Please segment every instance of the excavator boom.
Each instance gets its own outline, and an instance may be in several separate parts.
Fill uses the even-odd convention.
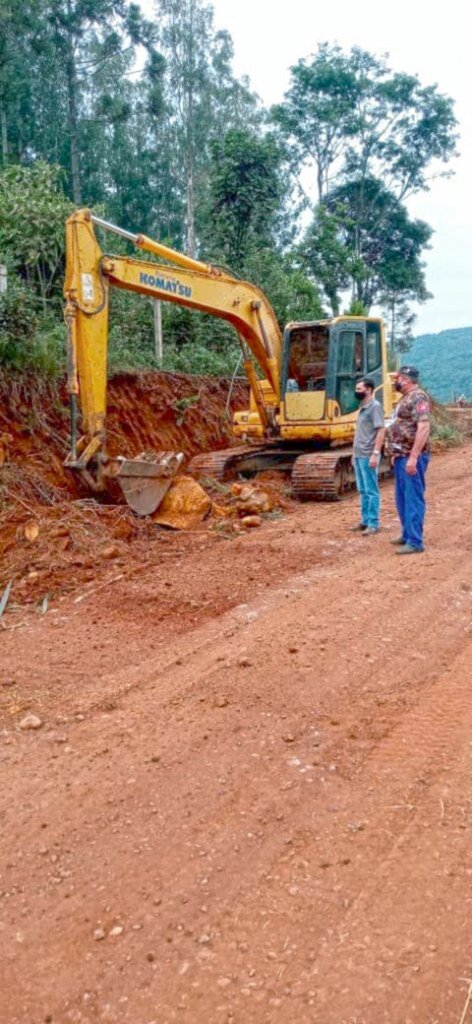
[[[225,271],[200,262],[141,235],[131,234],[91,214],[90,210],[81,210],[70,216],[66,226],[66,244],[65,317],[68,335],[68,389],[71,401],[71,450],[66,463],[70,469],[77,471],[94,490],[103,490],[113,478],[118,481],[129,504],[140,514],[145,514],[157,507],[183,459],[182,453],[163,453],[159,458],[109,459],[106,446],[107,369],[109,290],[111,286],[207,312],[226,320],[236,329],[244,353],[244,364],[260,419],[268,435],[275,431],[275,410],[279,401],[282,340],[274,312],[261,291],[251,284],[237,279]],[[129,257],[104,255],[95,236],[94,226],[106,229],[126,238],[139,248],[167,261],[158,263]],[[262,388],[252,359],[257,362],[268,384]],[[77,436],[78,401],[81,408],[83,435]]]

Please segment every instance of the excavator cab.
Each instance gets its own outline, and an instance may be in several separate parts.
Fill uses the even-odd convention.
[[[364,375],[373,379],[378,399],[382,402],[383,392],[383,363],[381,321],[374,318],[356,318],[342,317],[329,321],[289,324],[284,333],[284,356],[282,380],[282,392],[284,403],[284,418],[287,423],[319,423],[342,417],[352,417],[358,410],[355,394],[356,382]]]
[[[327,395],[334,403],[334,416],[349,416],[358,411],[358,404],[355,397],[356,382],[363,376],[367,376],[373,380],[378,400],[382,402],[383,375],[382,354],[381,321],[374,319],[355,319],[343,318],[334,322],[330,331],[330,356],[328,374]]]

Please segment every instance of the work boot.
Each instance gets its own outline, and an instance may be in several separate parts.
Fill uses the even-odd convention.
[[[394,539],[391,539],[390,542],[393,545],[399,545],[403,546],[406,544],[405,539],[401,536]]]
[[[397,555],[405,555],[421,553],[423,552],[423,548],[416,548],[409,544],[405,543],[399,547],[395,553]]]
[[[368,528],[366,524],[360,523],[350,528],[352,533],[353,532],[365,532]]]

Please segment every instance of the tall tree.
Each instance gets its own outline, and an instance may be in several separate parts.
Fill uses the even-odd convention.
[[[92,115],[105,122],[111,123],[114,118],[123,116],[124,111],[117,88],[118,82],[113,77],[117,70],[117,58],[132,60],[132,46],[140,42],[152,47],[154,33],[149,23],[142,19],[136,6],[125,0],[27,0],[27,4],[35,3],[37,17],[31,28],[29,40],[33,57],[35,85],[29,130],[29,157],[39,156],[53,161],[59,159],[66,165],[70,176],[72,197],[78,205],[83,201],[82,157],[86,142],[86,127]],[[108,70],[108,81],[103,86],[101,99],[97,106],[96,82],[100,78],[105,83],[104,70]],[[67,143],[68,153],[64,153],[64,138]],[[112,103],[109,98],[114,91]]]
[[[439,92],[436,86],[423,87],[417,77],[392,71],[386,62],[357,47],[346,53],[338,46],[322,43],[313,57],[300,60],[291,70],[291,83],[282,103],[273,108],[272,115],[292,153],[298,178],[302,169],[313,171],[317,188],[308,187],[308,196],[312,204],[323,199],[333,185],[346,178],[379,177],[400,199],[427,187],[431,166],[447,163],[456,153],[456,125],[452,100]]]
[[[424,221],[410,219],[406,208],[384,184],[375,178],[349,181],[333,189],[320,207],[301,244],[301,250],[307,267],[322,280],[326,295],[330,300],[334,313],[339,310],[340,292],[350,285],[352,301],[360,302],[368,309],[387,291],[422,302],[427,298],[422,254],[430,239],[432,230]]]
[[[275,247],[278,224],[281,217],[286,193],[282,176],[282,153],[272,136],[262,137],[246,129],[231,129],[221,139],[213,140],[209,176],[209,197],[206,213],[206,226],[205,230],[206,246],[210,253],[216,253],[238,272],[242,272],[246,261],[251,251],[268,247]]]
[[[208,178],[209,149],[211,141],[219,132],[243,121],[245,111],[249,114],[255,110],[255,101],[245,84],[236,84],[231,67],[232,45],[228,33],[215,31],[213,8],[203,0],[156,0],[156,8],[161,30],[160,41],[167,65],[167,83],[172,106],[171,121],[173,137],[172,146],[175,157],[175,173],[182,182],[186,205],[186,251],[193,256],[197,248],[198,210],[205,197]]]

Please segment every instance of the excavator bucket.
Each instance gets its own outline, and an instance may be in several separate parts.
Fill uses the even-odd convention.
[[[127,503],[137,515],[143,516],[152,514],[159,506],[170,486],[184,459],[184,453],[166,452],[146,452],[132,459],[121,457],[113,458],[107,468],[107,475],[117,481]]]

